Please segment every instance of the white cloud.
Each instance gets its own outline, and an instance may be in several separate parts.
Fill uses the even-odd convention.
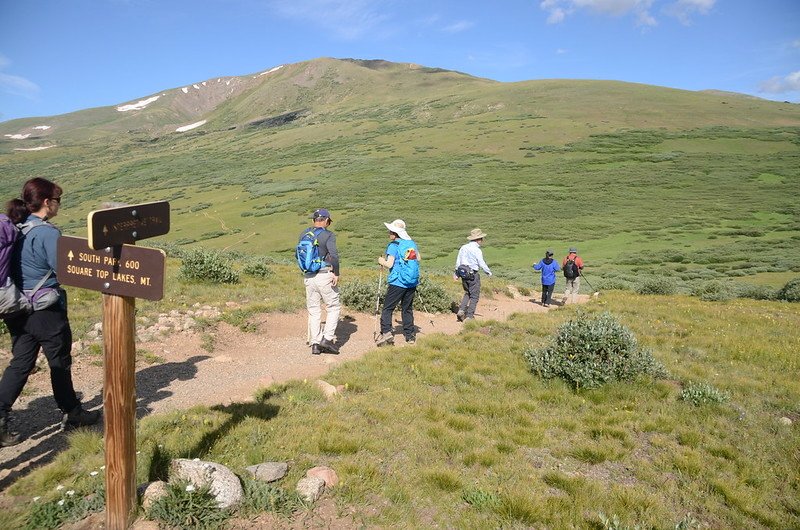
[[[548,13],[547,23],[552,24],[561,23],[569,16],[577,12],[586,11],[602,15],[617,17],[631,15],[635,17],[637,25],[646,27],[658,25],[658,21],[651,12],[657,0],[542,0],[539,7]],[[664,7],[663,11],[667,14],[677,18],[688,25],[691,15],[700,14],[705,15],[709,13],[715,4],[717,0],[675,0]]]
[[[307,22],[323,28],[333,33],[338,37],[347,40],[356,40],[371,31],[390,17],[381,13],[382,2],[378,0],[273,0],[270,4],[279,14],[285,17]]]
[[[449,33],[458,33],[472,28],[475,24],[469,21],[462,20],[449,25],[442,28],[442,31]]]
[[[799,39],[792,42],[792,47],[796,48],[800,48],[800,39]]]
[[[561,23],[570,15],[578,11],[588,11],[609,16],[622,16],[630,14],[635,14],[638,25],[652,26],[656,24],[656,19],[648,12],[654,0],[541,0],[540,8],[549,13],[547,23],[552,24]]]
[[[679,0],[664,7],[664,13],[668,15],[676,18],[682,23],[686,25],[691,24],[691,17],[696,14],[707,15],[715,5],[716,0]]]
[[[30,99],[34,99],[38,96],[40,89],[38,85],[23,77],[0,72],[0,90],[13,95],[20,96]],[[0,53],[0,69],[4,69],[11,65],[11,61]]]
[[[796,71],[782,77],[780,76],[776,76],[761,83],[758,90],[763,93],[776,94],[780,94],[789,92],[800,91],[800,71]]]

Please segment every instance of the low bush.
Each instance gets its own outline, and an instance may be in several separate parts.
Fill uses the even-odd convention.
[[[690,382],[685,385],[680,395],[680,400],[687,402],[695,406],[714,403],[718,404],[723,403],[728,401],[730,396],[725,392],[721,391],[706,383],[698,383]]]
[[[69,522],[81,520],[92,513],[102,511],[105,506],[105,496],[104,485],[101,480],[96,490],[91,493],[78,493],[73,490],[62,489],[62,494],[60,498],[47,501],[36,500],[33,504],[25,526],[26,529],[34,530],[58,528]]]
[[[345,282],[340,286],[340,300],[346,306],[357,311],[369,313],[374,313],[376,309],[376,302],[379,309],[383,307],[386,291],[386,283],[381,284],[380,293],[377,292],[378,286],[377,282],[371,282],[357,279]],[[418,286],[414,304],[415,309],[433,313],[451,312],[453,300],[442,286],[424,277]]]
[[[604,313],[594,319],[579,313],[577,317],[563,324],[557,331],[550,345],[540,349],[527,348],[523,354],[533,373],[546,379],[560,377],[578,389],[589,389],[598,387],[606,383],[619,380],[626,381],[633,379],[640,375],[662,378],[667,376],[666,368],[652,356],[650,351],[639,347],[636,339],[631,331],[620,323],[610,313]]]
[[[268,266],[266,262],[258,258],[253,258],[246,261],[241,271],[248,275],[259,278],[266,278],[272,275],[273,273],[272,269]]]
[[[776,300],[778,297],[778,291],[769,287],[745,283],[741,283],[736,286],[736,296],[740,298],[746,298],[758,300]]]
[[[728,284],[717,280],[707,281],[693,289],[692,294],[705,301],[721,301],[733,299],[737,295],[735,288]]]
[[[678,290],[675,279],[673,279],[660,276],[655,276],[644,279],[636,286],[635,290],[638,294],[649,295],[666,295],[675,294]]]
[[[180,277],[185,280],[213,283],[225,283],[230,284],[239,282],[239,275],[234,271],[229,259],[220,252],[200,248],[202,249],[194,249],[185,253],[183,257],[180,272]]]
[[[779,300],[784,300],[790,302],[800,302],[800,278],[796,278],[786,283],[783,288],[780,289],[777,296]]]

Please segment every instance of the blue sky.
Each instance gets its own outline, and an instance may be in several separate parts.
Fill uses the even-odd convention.
[[[250,74],[279,65],[323,57],[382,59],[445,68],[502,81],[556,78],[621,80],[692,90],[715,89],[739,92],[775,100],[800,102],[800,0],[356,0],[0,0],[0,120],[59,114],[87,108],[129,102],[162,90],[222,76]]]

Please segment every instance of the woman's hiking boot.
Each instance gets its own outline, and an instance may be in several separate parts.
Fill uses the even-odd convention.
[[[387,332],[379,335],[376,340],[376,346],[392,345],[394,342],[394,337],[391,332]]]
[[[100,411],[85,411],[80,404],[75,409],[64,415],[62,423],[63,430],[67,431],[82,427],[93,425],[99,421],[101,415]]]
[[[16,445],[22,440],[20,435],[18,433],[11,430],[8,417],[0,417],[0,447],[6,447]]]

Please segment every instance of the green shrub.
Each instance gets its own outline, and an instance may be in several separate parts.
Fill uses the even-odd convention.
[[[185,253],[180,270],[180,276],[183,280],[216,283],[239,283],[239,276],[233,269],[229,260],[220,252],[200,248],[202,249],[195,249]]]
[[[717,280],[712,280],[702,284],[693,290],[694,295],[705,301],[719,301],[730,300],[736,296],[736,291],[731,285]]]
[[[782,287],[778,293],[778,299],[783,300],[790,302],[800,302],[800,278],[796,278],[786,283],[783,288]]]
[[[540,349],[527,348],[524,355],[533,373],[547,379],[559,377],[565,380],[577,389],[598,387],[606,383],[618,380],[631,380],[640,375],[646,375],[654,377],[666,377],[667,373],[662,364],[655,359],[650,351],[639,347],[633,333],[619,322],[609,313],[604,313],[595,318],[589,318],[579,313],[576,318],[565,323],[558,329],[550,345]]]
[[[659,276],[647,278],[640,282],[635,289],[638,294],[649,295],[669,295],[677,292],[677,286],[674,279]]]
[[[451,312],[454,301],[444,288],[439,284],[432,281],[428,277],[423,277],[417,288],[417,294],[415,302],[415,309],[421,309],[426,312],[435,313],[446,313]]]
[[[273,273],[272,269],[262,260],[257,258],[253,258],[247,261],[246,261],[242,270],[246,274],[259,278],[266,278],[272,275]]]
[[[757,285],[746,283],[741,283],[736,286],[736,296],[740,298],[746,298],[758,300],[776,300],[778,297],[778,291],[765,286]]]
[[[214,496],[210,494],[208,485],[197,487],[186,481],[177,481],[168,485],[168,493],[154,502],[147,513],[150,518],[161,522],[170,527],[179,528],[216,529],[223,525],[230,516],[232,512],[219,508]]]
[[[695,406],[699,406],[713,403],[720,404],[728,401],[730,397],[726,392],[721,391],[706,383],[699,383],[689,382],[684,387],[680,395],[680,400],[687,402]]]
[[[381,283],[381,292],[377,293],[378,287],[378,282],[369,282],[358,279],[350,280],[340,283],[340,301],[346,306],[356,311],[368,313],[374,313],[376,309],[376,298],[380,298],[378,304],[382,306],[385,293],[385,283]]]
[[[379,309],[383,307],[387,287],[385,282],[381,283],[380,293],[377,292],[378,282],[371,282],[357,279],[345,282],[340,286],[340,299],[344,305],[354,310],[367,313],[374,313],[376,309],[376,298]],[[453,300],[442,286],[424,277],[418,286],[414,304],[414,309],[434,313],[446,313],[452,310]]]

